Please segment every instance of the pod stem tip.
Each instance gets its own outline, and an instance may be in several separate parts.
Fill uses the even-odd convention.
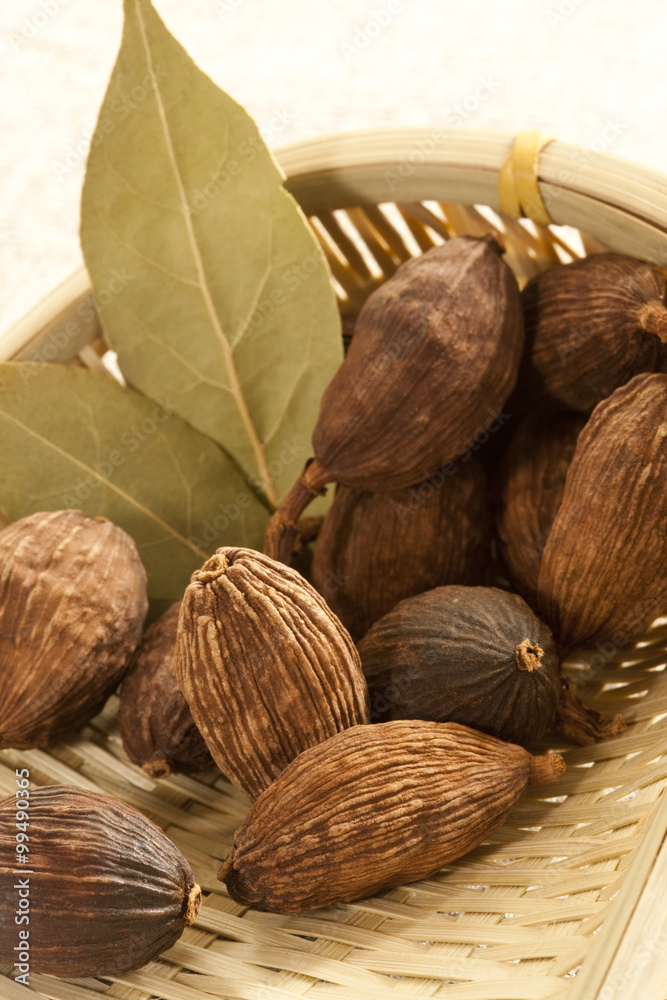
[[[534,785],[547,783],[553,781],[561,775],[566,769],[565,761],[561,754],[553,753],[544,755],[533,757],[529,784]]]
[[[202,900],[202,891],[199,885],[195,883],[189,893],[186,910],[184,915],[185,923],[189,926],[195,923],[198,916]]]

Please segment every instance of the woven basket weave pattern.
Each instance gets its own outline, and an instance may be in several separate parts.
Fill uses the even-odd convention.
[[[194,778],[181,776],[155,781],[129,763],[122,749],[117,722],[117,696],[79,738],[45,751],[0,751],[0,795],[15,793],[15,768],[28,767],[34,784],[65,783],[112,794],[135,806],[162,827],[190,861],[205,897],[198,921],[171,950],[142,969],[114,980],[65,982],[31,974],[31,987],[56,1000],[91,1000],[94,994],[130,1000],[200,1000],[206,996],[267,1000],[298,996],[321,1000],[365,1000],[441,996],[457,1000],[513,1000],[571,996],[577,981],[573,974],[585,960],[653,818],[667,780],[667,726],[666,623],[662,621],[638,639],[633,650],[567,664],[581,682],[584,700],[606,714],[623,712],[630,726],[624,735],[591,748],[564,749],[568,770],[556,785],[530,789],[505,824],[481,846],[430,879],[360,902],[296,917],[245,911],[230,899],[215,874],[250,803],[214,769]],[[336,200],[310,218],[328,259],[344,317],[356,313],[369,293],[407,258],[457,234],[496,232],[505,245],[508,261],[522,284],[541,269],[601,247],[593,238],[539,226],[479,208],[428,201],[350,207],[348,195],[344,210]],[[98,368],[107,346],[92,327],[93,340],[68,362]],[[544,741],[542,749],[563,749]]]

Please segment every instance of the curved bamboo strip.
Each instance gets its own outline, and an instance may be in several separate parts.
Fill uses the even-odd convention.
[[[46,751],[0,751],[0,794],[14,793],[15,767],[29,767],[34,783],[71,783],[117,795],[156,821],[189,858],[206,898],[198,921],[168,953],[140,970],[108,981],[58,981],[45,976],[31,976],[35,995],[60,1000],[90,1000],[95,994],[128,1000],[203,1000],[206,996],[250,1000],[275,1000],[298,996],[316,1000],[377,1000],[440,996],[473,1000],[588,1000],[609,995],[621,961],[629,962],[638,943],[667,930],[664,906],[647,910],[643,888],[664,885],[667,765],[667,623],[662,622],[595,671],[586,672],[585,698],[605,713],[623,712],[631,723],[625,735],[590,748],[563,748],[569,768],[557,785],[531,789],[504,826],[483,845],[429,879],[360,902],[294,917],[244,910],[230,899],[215,873],[249,804],[214,768],[199,776],[152,780],[127,760],[118,734],[116,697],[79,738]],[[667,199],[662,175],[616,158],[553,141],[539,158],[539,191],[553,219],[571,231],[510,219],[499,212],[498,176],[514,140],[505,133],[391,129],[315,140],[279,151],[288,186],[309,214],[330,261],[343,315],[354,315],[370,291],[410,256],[459,233],[496,232],[521,283],[560,260],[609,247],[667,265]],[[0,357],[99,366],[105,347],[85,271],[72,276],[0,340]],[[662,971],[654,962],[652,972],[623,979],[621,995],[634,997],[645,981],[653,988]],[[18,999],[19,986],[1,978],[0,995]]]

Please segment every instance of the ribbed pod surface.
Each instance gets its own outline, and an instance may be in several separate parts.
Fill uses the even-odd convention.
[[[349,635],[321,597],[299,573],[255,551],[231,547],[220,549],[194,576],[185,594],[181,610],[177,652],[177,676],[194,718],[217,764],[231,780],[254,799],[301,751],[346,728],[368,721],[367,690],[357,652]]]
[[[353,728],[300,755],[260,797],[235,835],[234,848],[219,872],[236,902],[278,912],[296,912],[372,895],[387,887],[421,879],[478,845],[490,831],[500,826],[529,783],[553,779],[565,768],[561,756],[534,758],[525,750],[458,725],[411,721],[401,721]]]
[[[104,519],[93,519],[76,510],[37,513],[17,521],[0,534],[0,747],[26,748],[43,747],[87,723],[100,709],[122,678],[139,641],[147,610],[146,575],[132,539],[121,529]]]

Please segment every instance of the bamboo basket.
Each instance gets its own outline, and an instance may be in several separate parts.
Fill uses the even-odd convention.
[[[215,997],[233,1000],[374,1000],[442,997],[448,1000],[611,1000],[616,997],[662,1000],[667,992],[667,795],[667,619],[657,622],[628,650],[571,658],[566,668],[581,680],[585,701],[607,714],[623,711],[630,726],[624,735],[587,749],[544,745],[564,752],[569,769],[557,784],[530,790],[506,823],[480,847],[427,880],[385,892],[379,897],[295,917],[244,910],[230,899],[215,874],[249,801],[214,769],[197,776],[152,780],[124,756],[116,723],[117,696],[78,738],[44,751],[0,752],[0,795],[14,794],[16,767],[28,767],[34,784],[66,783],[112,794],[139,808],[162,827],[188,858],[205,895],[200,917],[173,948],[138,971],[115,978],[67,981],[31,973],[32,991],[54,1000],[88,1000],[104,996],[127,1000],[203,1000]],[[534,134],[514,138],[503,133],[392,129],[324,138],[284,149],[277,154],[292,192],[308,214],[328,258],[343,315],[356,312],[370,291],[408,258],[456,234],[497,233],[520,282],[556,262],[609,248],[667,267],[667,188],[664,175],[612,156],[553,141],[540,151],[543,140]],[[105,345],[84,269],[67,280],[0,341],[0,358],[74,364],[104,370]],[[506,208],[508,175],[528,218],[513,218],[501,209],[499,178],[504,167]],[[0,997],[23,1000],[27,993],[0,968]]]

